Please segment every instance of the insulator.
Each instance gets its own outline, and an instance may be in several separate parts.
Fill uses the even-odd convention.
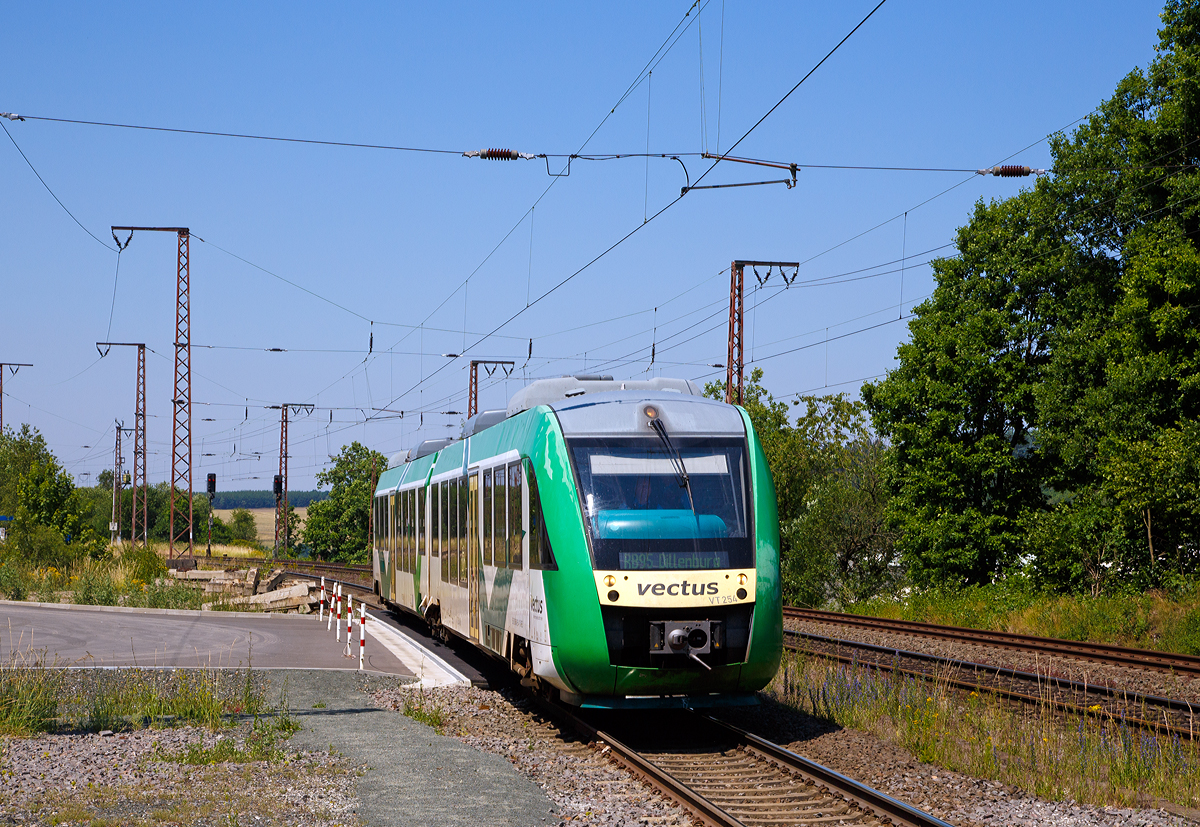
[[[1038,169],[1034,169],[1028,166],[1018,165],[1003,165],[985,169],[977,170],[978,174],[985,175],[992,175],[998,177],[1025,177],[1031,174],[1042,175],[1047,170]]]
[[[485,160],[516,160],[520,159],[520,155],[517,151],[509,149],[489,148],[481,152],[480,157]]]

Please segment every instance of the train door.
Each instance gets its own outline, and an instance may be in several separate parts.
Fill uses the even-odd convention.
[[[533,644],[548,645],[550,641],[547,617],[543,572],[554,567],[550,557],[548,541],[544,537],[537,483],[530,460],[524,459],[523,464],[524,476],[523,509],[524,547],[528,577],[528,638]]]
[[[474,538],[473,504],[477,502],[478,484],[478,473],[471,475],[462,491],[459,509],[461,530],[459,552],[465,563],[466,582],[468,587],[469,625],[471,640],[480,641],[480,612],[479,605],[483,572],[476,550],[478,544],[470,540]]]
[[[384,497],[384,503],[380,516],[385,520],[386,528],[385,536],[386,548],[385,552],[388,560],[387,572],[381,584],[381,591],[385,592],[383,596],[389,600],[395,600],[397,593],[395,586],[398,577],[397,570],[397,548],[396,519],[397,494],[393,493]]]
[[[413,507],[413,512],[411,516],[413,535],[413,547],[411,551],[417,571],[430,568],[431,557],[427,556],[428,542],[428,519],[426,486],[420,485],[413,493],[413,500],[409,502]]]
[[[529,583],[526,565],[527,561],[524,520],[524,471],[519,460],[508,463],[505,474],[506,482],[501,501],[498,490],[496,514],[497,543],[503,542],[507,548],[506,556],[511,578],[508,602],[512,616],[513,625],[521,636],[528,637],[529,595]],[[500,528],[504,528],[504,539],[500,538]],[[501,508],[505,513],[505,519],[500,518]]]

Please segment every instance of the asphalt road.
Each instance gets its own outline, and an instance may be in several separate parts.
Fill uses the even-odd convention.
[[[115,610],[102,607],[56,606],[0,601],[0,658],[14,652],[45,652],[48,662],[81,667],[126,666],[160,667],[285,668],[357,670],[358,641],[355,629],[352,657],[344,657],[345,633],[340,644],[313,615],[248,616],[244,614],[156,610]],[[374,672],[408,677],[413,675],[394,654],[368,637],[364,667]]]

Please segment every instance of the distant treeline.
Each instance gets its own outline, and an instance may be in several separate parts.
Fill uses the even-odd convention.
[[[270,508],[275,506],[275,499],[272,490],[235,490],[237,491],[219,492],[214,496],[213,505],[214,509],[255,508]],[[294,507],[306,507],[312,502],[323,500],[329,498],[329,491],[310,490],[308,491],[288,491],[288,501]]]

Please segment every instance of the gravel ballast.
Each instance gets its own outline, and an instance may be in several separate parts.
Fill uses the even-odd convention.
[[[1043,800],[1011,786],[965,775],[917,760],[910,752],[869,734],[825,723],[770,701],[758,707],[729,711],[720,717],[876,789],[961,827],[980,827],[1002,825],[1068,825],[1072,827],[1183,827],[1194,822],[1163,810],[1095,807]]]

